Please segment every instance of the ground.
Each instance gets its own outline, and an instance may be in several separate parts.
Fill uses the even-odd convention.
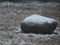
[[[28,4],[18,4],[20,5],[16,4],[12,3],[14,4],[12,5],[9,3],[10,4],[6,3],[8,4],[0,3],[0,45],[60,45],[60,5],[55,5],[57,4],[51,5],[39,5],[41,4],[37,5],[39,4],[36,5],[32,4],[34,5]],[[45,16],[56,19],[58,24],[56,29],[55,30],[53,34],[35,34],[31,33],[27,34],[22,32],[20,26],[21,23],[24,18],[32,14],[37,14]]]

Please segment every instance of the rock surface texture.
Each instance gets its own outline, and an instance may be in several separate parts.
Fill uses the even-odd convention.
[[[22,21],[21,26],[22,31],[26,33],[38,33],[45,34],[49,34],[53,33],[53,32],[57,26],[57,21],[54,19],[42,16],[40,15],[34,14],[32,15],[27,17]]]

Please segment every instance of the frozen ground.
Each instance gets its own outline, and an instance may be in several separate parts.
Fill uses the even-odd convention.
[[[43,5],[42,4],[38,4],[34,5],[35,4],[31,5],[33,4],[21,4],[7,3],[0,3],[0,45],[60,45],[60,5],[55,3],[51,4],[53,3],[47,5],[47,3]],[[28,16],[32,14],[38,14],[52,18],[56,19],[58,23],[58,25],[55,31],[55,33],[51,34],[44,34],[46,35],[38,34],[33,34],[31,33],[27,34],[22,32],[20,28],[20,24],[23,19]]]

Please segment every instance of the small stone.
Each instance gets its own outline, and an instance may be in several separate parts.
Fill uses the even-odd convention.
[[[24,19],[21,24],[21,28],[23,32],[28,33],[38,33],[45,34],[49,34],[53,33],[53,32],[57,26],[57,21],[54,19],[46,17],[39,15],[35,14],[30,16],[29,16]]]

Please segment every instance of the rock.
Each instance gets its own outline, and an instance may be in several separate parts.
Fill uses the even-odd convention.
[[[21,28],[23,32],[28,33],[38,33],[45,34],[49,34],[53,33],[54,30],[57,26],[57,21],[54,19],[46,17],[39,15],[35,14],[30,16],[29,16],[24,19],[21,24]]]

